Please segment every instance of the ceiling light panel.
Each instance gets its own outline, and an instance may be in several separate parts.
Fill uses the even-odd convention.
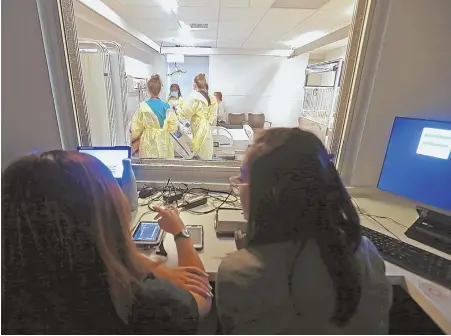
[[[330,0],[275,0],[273,4],[272,3],[272,8],[282,8],[303,9],[318,9],[327,3]]]

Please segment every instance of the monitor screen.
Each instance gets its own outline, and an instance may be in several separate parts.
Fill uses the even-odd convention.
[[[115,178],[118,179],[122,178],[123,169],[123,165],[122,160],[130,157],[130,147],[124,146],[122,147],[82,147],[78,148],[79,152],[91,155],[98,159],[109,168]]]
[[[393,126],[378,184],[379,189],[411,199],[415,201],[441,209],[451,211],[451,122],[445,122],[396,117]]]

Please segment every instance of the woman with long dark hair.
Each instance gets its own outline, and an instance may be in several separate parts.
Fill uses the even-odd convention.
[[[276,128],[264,132],[257,138],[245,157],[240,178],[230,180],[233,187],[238,188],[248,226],[243,249],[229,255],[222,263],[218,272],[216,297],[219,317],[225,332],[233,334],[368,334],[387,333],[389,308],[391,304],[391,287],[386,278],[384,262],[371,242],[361,235],[358,215],[344,186],[326,150],[318,138],[311,133],[297,129]]]
[[[167,102],[176,112],[183,107],[183,96],[181,92],[180,87],[178,84],[174,83],[170,85],[170,92],[168,97]]]
[[[53,151],[38,155],[31,155],[23,158],[8,167],[2,177],[2,334],[191,334],[197,332],[198,318],[208,313],[211,305],[211,296],[207,275],[189,237],[176,240],[180,268],[171,269],[152,261],[138,252],[131,238],[130,225],[132,218],[129,204],[109,169],[93,156],[73,152]],[[175,237],[185,229],[177,213],[170,209],[157,208],[160,228]]]

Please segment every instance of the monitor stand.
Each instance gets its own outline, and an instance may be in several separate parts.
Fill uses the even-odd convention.
[[[412,239],[429,246],[446,253],[451,254],[451,217],[423,207],[417,206],[416,209],[419,215],[419,217],[405,233],[406,236]]]

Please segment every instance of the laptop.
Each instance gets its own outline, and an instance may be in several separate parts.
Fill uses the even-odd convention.
[[[131,147],[127,146],[116,146],[112,147],[78,147],[77,150],[78,152],[90,155],[95,157],[108,167],[112,173],[113,177],[120,183],[122,178],[123,168],[123,159],[131,159]]]

